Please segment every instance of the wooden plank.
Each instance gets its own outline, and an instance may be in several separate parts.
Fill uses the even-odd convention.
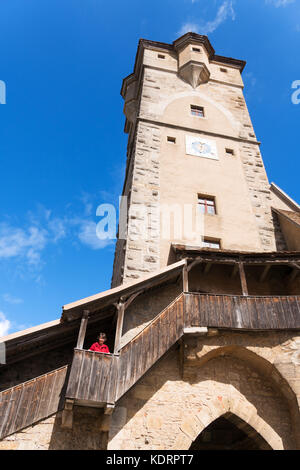
[[[119,302],[117,306],[118,317],[117,318],[117,324],[115,337],[114,352],[115,353],[119,352],[120,347],[122,334],[124,318],[125,307],[123,302]]]
[[[52,411],[53,413],[63,408],[64,399],[64,395],[63,395],[66,378],[67,374],[68,366],[65,367],[56,371],[57,376],[56,387],[56,391],[52,407]]]
[[[297,302],[297,298],[296,296],[292,296],[289,300],[288,302],[289,306],[288,311],[286,315],[286,320],[289,328],[295,328],[300,327],[300,310]]]
[[[31,399],[31,417],[32,423],[36,421],[37,415],[37,411],[39,408],[39,404],[43,388],[43,384],[46,382],[45,378],[37,378],[36,381],[34,390]]]
[[[77,344],[76,348],[78,349],[82,349],[83,347],[88,321],[89,312],[88,310],[84,310],[81,320],[80,328],[78,336]]]
[[[28,413],[30,412],[30,404],[32,396],[32,392],[35,386],[35,380],[28,382],[23,387],[23,391],[21,400],[20,405],[18,410],[18,414],[16,420],[16,429],[21,429],[25,427],[26,426]]]
[[[6,414],[6,419],[4,419],[3,425],[1,430],[1,434],[2,436],[6,436],[14,432],[14,423],[15,419],[14,419],[17,414],[18,407],[22,394],[23,388],[21,387],[14,387],[11,391],[9,399],[6,406],[7,407]]]
[[[86,351],[82,351],[82,364],[79,386],[77,390],[76,397],[77,399],[88,400],[89,398],[89,387],[91,376],[91,368],[93,360],[93,356],[94,352]]]
[[[96,386],[98,370],[97,354],[95,353],[96,352],[92,353],[90,369],[90,373],[89,388],[89,392],[90,400],[95,400],[96,392]]]
[[[12,392],[12,389],[10,389],[5,391],[1,392],[1,406],[0,427],[0,436],[3,437],[3,431],[9,419],[9,405]]]
[[[246,277],[244,268],[244,264],[241,262],[239,262],[239,268],[240,278],[242,290],[243,295],[246,296],[248,295],[248,290]]]
[[[67,399],[68,398],[75,398],[78,385],[78,383],[82,362],[82,356],[81,351],[77,350],[74,350],[73,359],[71,367],[66,394]]]

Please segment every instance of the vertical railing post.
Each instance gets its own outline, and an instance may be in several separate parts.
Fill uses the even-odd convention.
[[[78,349],[82,349],[84,343],[87,326],[89,314],[89,310],[84,310],[82,315],[80,328],[78,336],[77,344],[76,348]]]
[[[183,280],[183,292],[188,292],[189,290],[188,276],[187,261],[183,267],[183,274],[182,272]]]
[[[124,315],[125,307],[124,302],[119,302],[116,306],[118,315],[117,319],[117,323],[115,339],[114,350],[114,354],[117,354],[120,348],[121,339],[123,326],[124,319]]]
[[[248,290],[246,278],[244,267],[244,266],[243,262],[239,262],[239,269],[241,284],[243,296],[248,296]]]

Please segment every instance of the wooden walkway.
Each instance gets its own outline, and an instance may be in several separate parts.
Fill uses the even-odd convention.
[[[11,388],[0,392],[0,439],[18,431],[55,413],[59,410],[63,408],[64,398],[62,392],[66,377],[68,366],[65,366]]]
[[[76,349],[70,375],[66,397],[79,403],[87,405],[91,402],[97,402],[99,406],[108,403],[115,403],[184,335],[184,328],[193,326],[218,328],[234,330],[256,330],[260,331],[273,330],[300,329],[300,296],[264,297],[184,293],[177,298],[135,337],[121,349],[118,355],[97,353]]]
[[[66,381],[68,366],[62,367],[29,381],[11,388],[0,393],[0,439],[48,417],[63,408],[65,397],[71,400],[76,404],[98,406],[104,406],[109,403],[114,404],[184,335],[184,328],[196,326],[226,329],[233,331],[250,330],[273,330],[300,330],[300,296],[247,296],[183,293],[178,297],[116,354],[102,354],[75,348],[66,394],[64,394],[64,385]]]

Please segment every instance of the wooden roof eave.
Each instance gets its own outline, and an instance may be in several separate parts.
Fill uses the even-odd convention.
[[[228,250],[224,250],[205,248],[198,246],[193,246],[178,244],[172,244],[173,251],[190,262],[197,258],[197,259],[205,263],[209,262],[223,264],[235,264],[240,262],[251,265],[265,265],[269,264],[276,265],[289,265],[295,263],[300,263],[300,251],[266,252],[252,252]]]
[[[92,296],[81,299],[75,302],[70,303],[63,306],[63,310],[61,318],[61,322],[67,322],[72,321],[81,317],[83,310],[89,310],[90,315],[118,302],[121,298],[125,300],[133,294],[137,293],[162,284],[177,276],[182,270],[187,261],[181,260],[159,271],[133,283],[119,286]]]

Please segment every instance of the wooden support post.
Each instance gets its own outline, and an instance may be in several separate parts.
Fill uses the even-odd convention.
[[[61,426],[64,428],[72,429],[73,423],[73,410],[74,400],[70,399],[66,399],[64,407],[62,414],[62,419]]]
[[[114,411],[115,405],[114,403],[107,403],[104,408],[104,415],[112,415],[113,411]]]
[[[268,274],[271,267],[271,265],[269,264],[265,266],[263,271],[260,277],[260,282],[263,282],[266,278]]]
[[[294,268],[290,274],[288,276],[287,281],[290,283],[291,282],[297,277],[300,272],[300,270],[298,268]]]
[[[188,272],[187,265],[186,263],[183,267],[183,273],[182,271],[183,281],[183,292],[189,292],[188,274]]]
[[[205,273],[203,274],[208,274],[211,268],[213,263],[211,262],[210,262],[206,263],[206,264],[203,271]]]
[[[80,328],[78,336],[77,344],[76,348],[78,349],[82,349],[84,343],[86,331],[88,320],[89,312],[88,310],[84,310],[82,316]]]
[[[248,291],[246,277],[245,273],[244,266],[243,262],[239,262],[239,268],[241,284],[243,296],[247,296],[248,295]]]
[[[239,269],[239,268],[238,264],[234,264],[234,265],[231,275],[232,280],[236,275]]]
[[[117,320],[117,324],[115,337],[114,354],[118,353],[120,346],[122,333],[123,325],[124,318],[125,306],[123,302],[119,302],[117,305],[117,309],[118,315]]]

